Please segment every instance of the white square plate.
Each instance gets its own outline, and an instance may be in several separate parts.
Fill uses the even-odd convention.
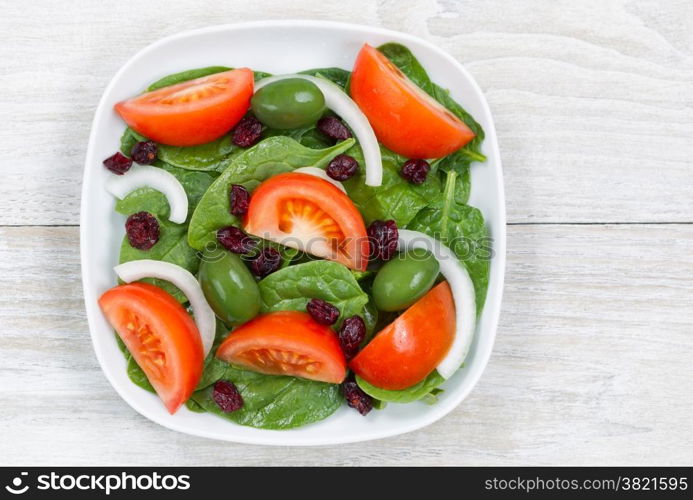
[[[109,381],[125,401],[139,413],[168,428],[194,435],[235,442],[278,445],[324,445],[376,439],[408,432],[428,425],[450,412],[467,396],[480,377],[490,357],[500,310],[505,262],[505,209],[501,166],[494,125],[488,106],[477,84],[457,61],[430,43],[406,34],[372,27],[320,21],[269,21],[243,24],[217,26],[178,34],[161,40],[143,49],[124,65],[106,88],[95,114],[86,158],[81,207],[81,252],[84,296],[91,335],[97,357]],[[475,339],[463,369],[446,382],[438,403],[431,406],[421,403],[391,404],[383,411],[372,411],[366,418],[345,406],[324,421],[292,430],[273,431],[240,426],[210,414],[193,413],[183,407],[174,415],[169,414],[156,396],[137,387],[127,377],[125,360],[118,348],[111,328],[97,307],[98,296],[116,284],[114,271],[123,234],[123,218],[114,212],[114,199],[103,189],[108,173],[102,165],[102,160],[117,151],[124,124],[112,109],[115,103],[138,93],[150,83],[166,75],[188,69],[214,65],[245,66],[275,74],[290,73],[311,68],[336,66],[350,69],[357,53],[364,42],[377,46],[386,42],[398,42],[408,47],[420,61],[434,81],[450,90],[451,94],[484,128],[486,135],[482,149],[489,161],[472,166],[472,188],[470,202],[484,213],[493,241],[494,254],[486,303],[478,324]]]

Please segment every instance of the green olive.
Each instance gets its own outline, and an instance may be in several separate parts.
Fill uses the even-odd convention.
[[[219,318],[229,326],[239,325],[253,318],[260,310],[261,300],[259,288],[255,279],[238,255],[224,251],[223,253],[205,254],[202,259],[199,270],[198,277],[203,292],[209,304]]]
[[[312,125],[321,117],[325,109],[325,102],[323,94],[315,84],[307,80],[299,78],[288,78],[271,83],[258,90],[251,99],[251,105],[253,112],[260,121],[269,127],[279,129],[293,129]]]
[[[433,285],[439,273],[439,263],[431,253],[423,249],[416,249],[393,256],[391,260],[384,264],[375,277],[372,288],[373,299],[378,309],[385,311],[398,311],[406,308],[411,305],[424,295]]]

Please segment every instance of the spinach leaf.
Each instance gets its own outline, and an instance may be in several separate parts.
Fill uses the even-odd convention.
[[[129,352],[127,355],[128,362],[127,367],[127,372],[128,376],[133,383],[139,387],[149,392],[156,393],[155,389],[152,386],[144,372],[137,363]]]
[[[134,360],[124,343],[118,334],[114,332],[115,338],[119,349],[123,354],[127,363],[126,373],[132,382],[136,385],[150,392],[155,392],[144,373]]]
[[[479,210],[468,205],[460,204],[456,201],[455,188],[457,173],[451,170],[448,175],[443,199],[424,209],[416,215],[406,228],[423,232],[435,238],[450,247],[467,269],[475,287],[477,314],[482,310],[486,295],[490,267],[489,236],[483,216]]]
[[[335,327],[339,327],[344,319],[351,316],[364,314],[364,308],[368,302],[368,297],[363,291],[349,270],[341,264],[325,260],[318,260],[286,267],[271,274],[259,282],[259,286],[262,299],[261,312],[269,312],[287,310],[305,311],[307,302],[312,298],[318,298],[326,301],[337,307],[340,311],[339,319]]]
[[[329,148],[318,150],[308,148],[287,137],[273,137],[264,140],[234,158],[226,169],[214,182],[201,199],[191,218],[188,236],[189,245],[201,251],[207,243],[216,242],[216,232],[219,228],[239,224],[238,218],[230,214],[228,190],[231,184],[240,184],[251,191],[263,181],[277,174],[291,171],[302,166],[324,166],[335,156],[350,148],[354,143],[354,139],[349,139]]]
[[[190,170],[213,171],[220,172],[224,170],[233,156],[242,152],[241,148],[232,143],[231,135],[227,134],[219,139],[205,144],[195,146],[181,147],[159,145],[159,150],[158,157],[163,161],[174,166]]]
[[[283,136],[290,137],[302,145],[312,149],[323,149],[331,146],[335,143],[326,136],[317,130],[316,125],[314,124],[306,127],[288,130],[284,130],[268,128],[263,131],[263,140],[270,137]]]
[[[423,67],[407,47],[394,43],[388,43],[377,48],[410,79],[419,87],[431,96],[464,122],[477,136],[464,147],[445,158],[445,161],[441,163],[440,168],[446,171],[453,169],[461,173],[462,169],[467,166],[473,161],[483,162],[487,158],[479,151],[484,138],[484,132],[479,123],[452,98],[447,90],[433,83]]]
[[[231,135],[228,134],[216,140],[205,144],[193,146],[181,147],[158,144],[158,161],[177,167],[188,170],[201,171],[220,172],[224,170],[233,156],[238,154],[244,150],[232,143]],[[121,152],[129,157],[133,146],[140,141],[147,140],[147,138],[127,127],[121,138]]]
[[[147,91],[153,91],[168,86],[173,85],[194,79],[199,78],[213,74],[230,70],[231,68],[223,66],[212,66],[208,67],[193,69],[180,72],[165,76],[150,85],[147,89]]]
[[[400,175],[401,164],[406,160],[381,146],[381,152],[383,167],[383,184],[378,187],[367,186],[364,181],[365,173],[363,154],[360,146],[354,146],[347,153],[355,158],[361,166],[353,177],[343,183],[349,196],[363,215],[367,225],[377,219],[383,220],[394,219],[399,227],[403,227],[421,210],[440,197],[441,185],[439,177],[435,175],[429,175],[424,183],[420,185],[416,185],[409,182]]]
[[[199,78],[213,74],[231,70],[233,68],[222,66],[209,66],[211,67],[206,67],[188,70],[168,75],[151,84],[147,89],[147,91],[153,91],[168,86],[173,85],[194,79]],[[271,74],[260,71],[254,71],[254,80],[257,81],[263,78],[271,76]]]
[[[413,386],[402,390],[388,390],[379,388],[369,383],[356,374],[356,382],[361,389],[369,395],[377,400],[396,403],[407,403],[427,398],[430,393],[439,385],[446,380],[434,369],[425,379]]]
[[[299,72],[299,74],[305,74],[326,79],[334,83],[343,89],[346,89],[351,73],[347,70],[336,67],[330,67],[328,68],[321,68],[311,69]]]
[[[340,407],[342,400],[338,385],[285,376],[272,376],[240,369],[227,365],[226,371],[221,378],[233,382],[243,397],[244,404],[242,408],[230,413],[223,412],[213,400],[213,385],[192,394],[192,400],[205,410],[241,425],[267,429],[288,429],[308,424],[327,418]]]

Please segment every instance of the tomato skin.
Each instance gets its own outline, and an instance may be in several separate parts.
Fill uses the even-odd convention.
[[[408,158],[440,158],[457,150],[472,140],[476,136],[467,125],[413,83],[380,52],[366,43],[362,48],[357,57],[350,80],[350,95],[367,117],[378,139],[389,149]]]
[[[145,373],[155,390],[170,413],[174,414],[193,392],[202,375],[204,359],[203,348],[199,332],[192,318],[172,296],[158,287],[145,283],[133,283],[114,287],[103,294],[98,301],[105,316],[123,341],[135,360]]]
[[[307,313],[296,311],[281,311],[261,315],[234,330],[217,349],[216,357],[230,363],[258,372],[273,375],[289,375],[336,384],[342,382],[346,375],[346,362],[335,333],[328,327],[317,323]]]
[[[365,270],[368,263],[369,245],[366,229],[362,216],[349,197],[335,186],[325,180],[312,175],[292,172],[275,176],[264,182],[253,191],[244,223],[246,232],[262,238],[272,240],[326,259],[334,260],[356,270]]]
[[[453,342],[455,334],[455,309],[451,291],[446,281],[435,287],[408,309],[392,323],[379,332],[363,350],[350,362],[349,367],[357,374],[371,384],[387,390],[399,390],[408,388],[424,379],[444,358]]]
[[[253,72],[246,67],[210,75],[142,94],[116,104],[115,109],[121,117],[132,129],[155,142],[176,146],[189,146],[203,144],[217,139],[227,133],[243,116],[249,108],[254,86]]]

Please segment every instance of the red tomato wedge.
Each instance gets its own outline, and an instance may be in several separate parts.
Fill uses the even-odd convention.
[[[115,109],[125,122],[138,133],[158,143],[176,146],[190,146],[202,144],[215,140],[227,133],[243,116],[249,107],[254,85],[253,73],[248,67],[214,74],[163,88],[134,97],[116,104]]]
[[[374,386],[389,390],[399,390],[407,388],[423,380],[444,358],[453,342],[455,334],[455,308],[451,291],[446,281],[436,286],[389,325],[377,334],[369,344],[353,358],[349,365],[354,372]]]
[[[288,375],[331,383],[341,383],[346,375],[346,362],[335,333],[328,327],[315,322],[307,313],[295,311],[280,311],[259,316],[234,330],[218,348],[216,357],[230,363],[258,372],[273,375]]]
[[[366,43],[362,48],[357,57],[350,80],[350,95],[368,119],[379,141],[391,150],[409,158],[440,158],[457,150],[473,139],[475,135],[466,124],[417,86],[380,52]]]
[[[104,314],[143,371],[168,410],[172,415],[189,398],[201,378],[204,360],[202,343],[199,332],[192,318],[172,296],[158,287],[144,283],[133,283],[115,287],[104,293],[99,300],[99,304]]]
[[[365,226],[362,216],[348,196],[330,182],[312,175],[300,173],[285,173],[273,177],[259,185],[252,194],[245,220],[245,229],[248,233],[298,249],[319,257],[339,262],[352,269],[365,270],[368,262],[369,245]]]

